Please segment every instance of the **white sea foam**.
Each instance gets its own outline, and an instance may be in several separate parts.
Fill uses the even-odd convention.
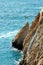
[[[12,48],[12,50],[16,51],[20,51],[23,56],[23,51],[21,51],[15,48]]]
[[[19,61],[14,60],[14,63],[18,65],[19,63]]]
[[[14,48],[12,48],[12,50],[16,51],[20,51],[18,49]]]
[[[18,30],[17,31],[13,31],[5,33],[0,33],[0,38],[6,38],[14,35],[15,36],[17,34]]]
[[[14,60],[14,63],[18,65],[22,59],[21,57],[18,61]]]

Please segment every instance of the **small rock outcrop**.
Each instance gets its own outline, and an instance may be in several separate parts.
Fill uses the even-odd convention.
[[[24,49],[23,48],[23,42],[29,30],[29,23],[27,22],[24,26],[19,32],[13,40],[12,43],[12,47],[14,47],[20,50]]]
[[[41,9],[41,10],[35,18],[35,19],[30,27],[26,37],[25,38],[23,42],[23,50],[24,54],[23,59],[19,64],[20,65],[43,65],[43,9]]]

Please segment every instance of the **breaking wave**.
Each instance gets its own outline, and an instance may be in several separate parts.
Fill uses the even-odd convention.
[[[14,35],[14,36],[18,33],[18,29],[17,31],[13,31],[5,33],[0,33],[0,38],[6,38],[10,37]]]

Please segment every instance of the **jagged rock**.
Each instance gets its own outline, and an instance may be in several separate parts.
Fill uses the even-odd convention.
[[[31,36],[34,35],[33,32],[34,34],[37,28],[37,24],[39,21],[40,14],[39,12],[37,16],[36,16],[34,21],[33,21],[31,26],[27,34],[27,35],[24,40],[23,45],[23,49],[25,46],[28,42]]]
[[[29,24],[28,21],[25,25],[19,32],[16,36],[14,40],[12,42],[12,47],[14,47],[20,50],[22,50],[23,46],[23,41],[27,34],[29,29]]]
[[[32,26],[30,28],[26,37],[25,37],[23,44],[24,47],[23,47],[23,52],[24,52],[23,60],[20,63],[19,65],[43,65],[43,9],[41,10],[40,13],[37,15],[33,23],[32,23]],[[26,44],[26,45],[25,44]],[[25,45],[25,46],[24,45]]]

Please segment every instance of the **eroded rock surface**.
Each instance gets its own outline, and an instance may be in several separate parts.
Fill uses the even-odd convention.
[[[29,24],[27,22],[26,24],[19,32],[16,36],[14,40],[12,42],[12,46],[20,50],[23,50],[24,55],[22,61],[18,64],[21,65],[43,65],[43,7],[41,10],[35,18],[34,21],[33,21],[31,26],[29,28]]]
[[[27,35],[24,40],[23,45],[24,46],[23,49],[24,54],[23,59],[19,64],[20,65],[43,65],[43,8],[38,15],[37,15],[30,28]],[[25,44],[26,44],[26,45],[25,46]]]

